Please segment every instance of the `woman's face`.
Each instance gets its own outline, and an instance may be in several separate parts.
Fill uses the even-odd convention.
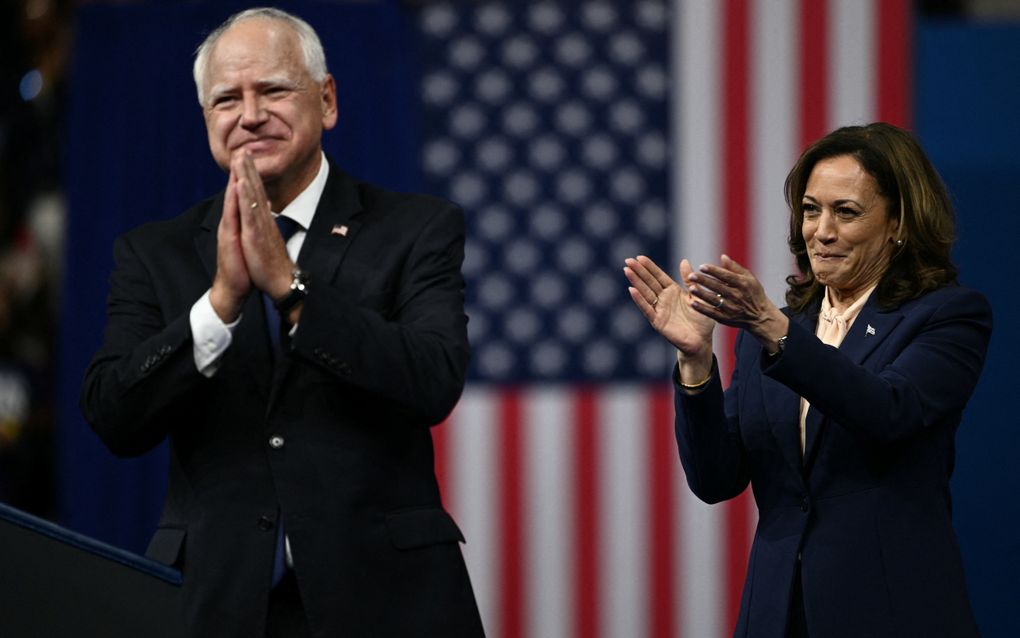
[[[802,201],[803,215],[802,230],[813,274],[818,281],[827,286],[840,298],[854,299],[879,279],[889,263],[898,227],[898,219],[889,216],[889,201],[879,193],[876,180],[862,168],[856,159],[848,154],[818,161],[810,174]]]

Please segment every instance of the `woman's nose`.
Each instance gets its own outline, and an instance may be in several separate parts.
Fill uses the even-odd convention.
[[[830,212],[824,211],[818,216],[817,227],[815,235],[818,240],[827,243],[835,240],[837,235],[837,226],[834,217]]]

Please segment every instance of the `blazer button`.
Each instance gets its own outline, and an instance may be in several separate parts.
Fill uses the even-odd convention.
[[[260,516],[256,524],[257,528],[263,531],[268,531],[274,528],[274,521],[270,518],[266,516]]]
[[[801,510],[806,513],[809,509],[809,501],[808,497],[804,497],[801,502]]]
[[[269,438],[269,443],[270,447],[274,449],[279,449],[283,447],[285,443],[283,436],[275,435]]]

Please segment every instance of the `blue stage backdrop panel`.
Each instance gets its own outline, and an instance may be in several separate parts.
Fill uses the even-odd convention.
[[[156,522],[165,489],[166,445],[141,458],[124,461],[108,453],[81,417],[76,400],[82,376],[101,339],[114,237],[146,221],[174,216],[193,203],[224,188],[225,176],[210,158],[203,121],[191,75],[192,53],[204,36],[230,14],[249,5],[232,2],[177,3],[162,2],[127,5],[84,5],[79,9],[72,69],[65,169],[69,201],[68,249],[61,336],[58,442],[60,522],[77,531],[137,552],[144,550]],[[325,150],[351,174],[399,190],[418,190],[417,115],[410,25],[397,2],[289,2],[286,8],[309,21],[321,35],[331,73],[338,79],[339,126],[326,135]]]
[[[1017,243],[1020,239],[1020,98],[1020,24],[1004,25],[923,22],[917,32],[916,131],[944,179],[956,205],[959,238],[954,255],[963,284],[983,290],[993,305],[995,325],[984,373],[957,434],[957,461],[952,485],[954,522],[963,552],[971,599],[983,637],[1020,636],[1020,616],[1016,612],[1020,591],[1020,475],[1016,470],[1020,451],[1020,430],[1017,426],[1016,366],[1020,356],[1020,337],[1016,318],[1020,316],[1020,298],[1015,290],[1020,277]]]

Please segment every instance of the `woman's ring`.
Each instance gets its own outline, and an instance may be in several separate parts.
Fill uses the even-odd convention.
[[[255,209],[258,208],[259,205],[257,201],[252,201],[251,205],[250,206],[251,209]]]
[[[722,295],[718,294],[717,295],[718,302],[715,306],[716,309],[721,308],[724,302],[724,298]]]
[[[650,303],[651,307],[654,308],[655,308],[659,300],[658,296],[655,296],[651,302]]]

